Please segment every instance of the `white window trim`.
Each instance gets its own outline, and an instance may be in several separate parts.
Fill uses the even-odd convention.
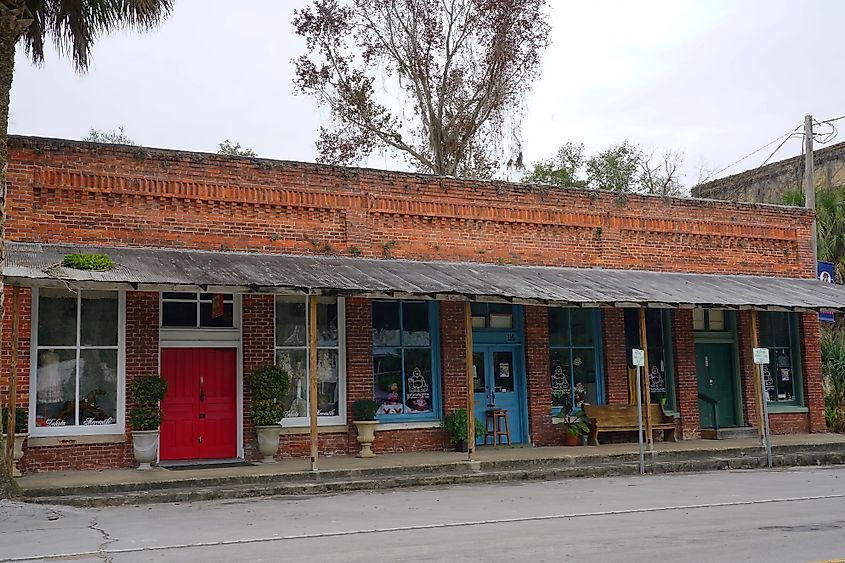
[[[338,416],[318,416],[318,426],[334,426],[346,424],[346,338],[345,301],[344,297],[337,297],[338,325]],[[309,417],[282,418],[281,424],[282,428],[297,428],[311,426]],[[286,296],[275,296],[273,309],[274,361],[278,350],[289,349],[300,349],[304,346],[276,346],[276,302],[279,298],[292,299]],[[309,334],[308,296],[302,297],[306,305],[306,313],[305,317],[306,334]],[[310,361],[306,367],[306,374],[310,379]],[[307,342],[304,348],[308,351],[309,346]],[[325,348],[335,349],[327,346]]]
[[[39,289],[35,286],[32,290],[31,303],[30,382],[28,427],[29,435],[33,437],[102,435],[125,433],[125,396],[126,392],[125,375],[125,291],[116,291],[118,295],[118,338],[117,349],[118,353],[117,366],[117,423],[109,425],[80,425],[56,427],[40,427],[35,425],[35,419],[37,399],[38,329],[39,301]],[[77,340],[80,327],[81,319],[79,299],[79,290],[77,290]],[[83,348],[114,348],[112,347],[79,347]]]

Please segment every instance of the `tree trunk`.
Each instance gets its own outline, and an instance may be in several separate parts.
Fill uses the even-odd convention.
[[[15,57],[15,46],[20,35],[20,19],[14,15],[6,13],[0,17],[0,347],[3,343],[2,322],[5,313],[4,298],[4,283],[3,272],[5,257],[6,188],[8,119],[9,115],[10,93],[12,85]],[[3,462],[0,471],[0,498],[6,498],[13,495],[17,491],[12,478],[7,470],[8,466],[4,458],[5,452],[0,454],[0,458]],[[10,404],[15,404],[14,397]]]

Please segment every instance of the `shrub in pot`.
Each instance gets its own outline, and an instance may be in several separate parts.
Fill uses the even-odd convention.
[[[282,401],[287,394],[290,382],[289,376],[286,371],[277,366],[269,365],[255,370],[250,376],[250,387],[252,394],[252,401],[250,405],[250,415],[256,428],[259,452],[263,455],[263,463],[273,463],[279,446],[279,440],[281,429],[280,422],[284,416],[285,412]]]
[[[376,416],[379,406],[377,402],[370,399],[362,399],[354,402],[352,406],[353,416],[353,422],[356,426],[357,430],[357,440],[362,447],[357,457],[364,458],[374,457],[375,455],[372,450],[375,429],[378,424]]]
[[[563,420],[564,430],[564,441],[567,446],[577,446],[582,436],[586,436],[590,431],[590,423],[589,418],[581,411],[557,415]]]
[[[15,410],[14,423],[14,427],[13,466],[13,476],[20,476],[21,474],[17,466],[17,462],[23,457],[23,443],[27,437],[27,410],[18,406]],[[0,416],[2,416],[2,439],[0,439],[0,446],[5,452],[5,442],[8,430],[8,408],[3,407]]]
[[[130,423],[132,428],[133,446],[133,452],[136,460],[139,464],[138,470],[149,470],[158,457],[159,440],[160,432],[159,428],[162,420],[163,414],[159,406],[167,391],[167,381],[158,375],[139,377],[131,382],[129,388],[130,397],[134,405],[129,412]]]
[[[467,431],[467,425],[468,421],[467,414],[467,409],[461,408],[453,411],[445,417],[442,426],[449,434],[451,443],[455,445],[457,451],[462,452],[466,452],[468,448]],[[484,435],[485,430],[482,422],[476,418],[474,427],[476,439]]]

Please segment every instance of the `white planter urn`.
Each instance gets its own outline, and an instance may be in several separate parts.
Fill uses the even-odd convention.
[[[376,457],[372,450],[372,443],[374,442],[375,436],[374,432],[379,422],[374,420],[370,421],[353,421],[357,428],[357,440],[361,446],[361,450],[357,456],[360,458],[369,458]]]
[[[275,456],[278,450],[281,430],[281,426],[277,424],[268,426],[256,426],[258,441],[258,448],[263,457],[262,460],[263,463],[276,463]]]
[[[21,472],[17,465],[19,460],[23,457],[23,444],[28,435],[26,434],[16,434],[14,438],[13,455],[13,466],[12,464],[13,477],[21,477]],[[5,452],[6,443],[5,437],[0,440],[0,446]]]
[[[132,431],[134,456],[139,465],[138,470],[151,470],[151,464],[157,460],[160,434],[160,430],[151,430],[147,431]]]

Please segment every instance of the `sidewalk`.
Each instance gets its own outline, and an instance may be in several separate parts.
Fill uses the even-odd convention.
[[[25,499],[33,502],[93,506],[162,502],[178,502],[255,496],[312,494],[332,492],[471,483],[609,475],[633,474],[638,472],[638,447],[635,442],[588,447],[479,447],[474,462],[468,462],[465,453],[436,452],[383,454],[371,459],[361,459],[350,456],[323,457],[319,459],[319,472],[311,472],[308,459],[289,459],[273,464],[176,470],[159,468],[145,472],[130,469],[53,472],[27,475],[18,479]],[[766,465],[765,452],[757,439],[694,440],[655,443],[654,451],[646,454],[646,473],[760,468]],[[773,437],[774,466],[845,464],[845,434],[780,435]]]

